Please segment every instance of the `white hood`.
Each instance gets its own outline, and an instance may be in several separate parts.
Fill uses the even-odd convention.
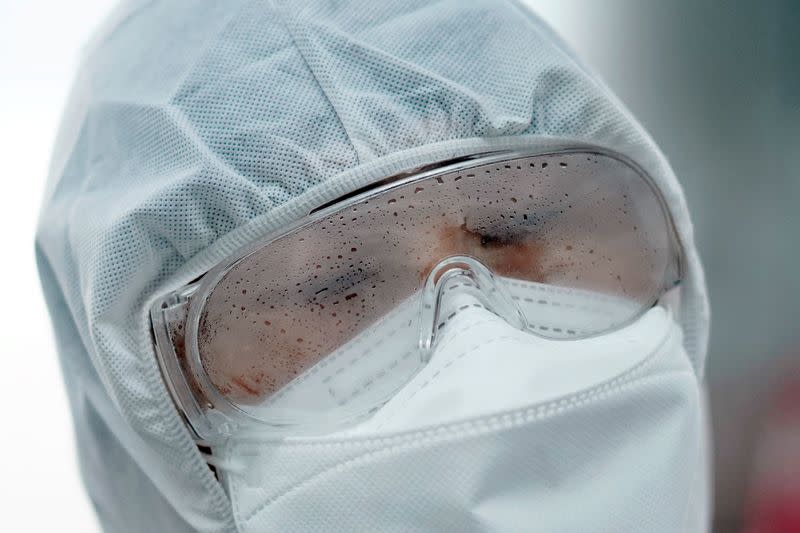
[[[55,148],[37,235],[37,256],[74,415],[84,481],[107,531],[236,531],[237,524],[228,494],[206,465],[175,410],[157,369],[147,312],[154,298],[197,277],[237,248],[271,232],[348,191],[403,170],[464,155],[500,149],[552,149],[590,145],[621,153],[643,168],[660,188],[673,215],[689,263],[680,316],[684,346],[697,380],[701,381],[708,334],[708,308],[704,281],[683,193],[664,156],[616,98],[579,63],[541,21],[514,2],[444,0],[440,2],[303,1],[280,6],[259,2],[133,2],[120,6],[88,51],[76,82]],[[559,435],[556,420],[546,438]]]

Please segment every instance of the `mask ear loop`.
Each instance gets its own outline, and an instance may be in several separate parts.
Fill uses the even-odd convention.
[[[422,292],[420,315],[420,327],[419,346],[423,362],[429,361],[436,344],[440,326],[445,317],[445,294],[451,290],[467,290],[474,296],[490,311],[507,321],[510,325],[523,331],[528,330],[528,324],[524,314],[511,296],[504,284],[497,279],[486,266],[476,259],[466,256],[451,256],[437,264],[427,277]]]

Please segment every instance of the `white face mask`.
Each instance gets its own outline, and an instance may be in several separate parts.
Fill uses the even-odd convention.
[[[607,335],[572,341],[548,340],[517,330],[484,308],[468,307],[451,318],[443,330],[429,364],[390,401],[361,424],[333,435],[265,441],[233,441],[214,451],[241,531],[642,531],[700,531],[705,528],[706,481],[700,394],[697,379],[681,343],[681,331],[662,307],[655,307],[633,324]]]

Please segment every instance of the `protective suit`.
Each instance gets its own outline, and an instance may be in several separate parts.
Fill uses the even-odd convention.
[[[119,6],[92,42],[77,78],[56,144],[38,228],[36,252],[74,418],[83,479],[106,531],[704,531],[709,517],[709,471],[702,383],[709,320],[705,286],[683,193],[663,154],[625,109],[536,16],[513,1],[436,2],[130,2]],[[622,154],[650,176],[667,205],[685,253],[686,272],[675,327],[655,338],[652,315],[579,354],[569,351],[531,363],[523,358],[503,380],[525,372],[537,375],[536,386],[504,391],[503,382],[476,393],[482,401],[448,410],[446,391],[480,387],[480,367],[430,386],[404,389],[364,424],[331,434],[293,437],[262,443],[232,441],[215,450],[214,470],[177,411],[156,362],[149,310],[159,295],[191,282],[236,250],[298,220],[320,206],[385,177],[440,161],[500,150],[555,151],[582,147]],[[484,317],[511,356],[537,349]],[[453,340],[448,361],[472,350]]]

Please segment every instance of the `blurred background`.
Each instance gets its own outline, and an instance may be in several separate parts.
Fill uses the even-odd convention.
[[[667,2],[635,0],[525,0],[551,24],[643,123],[669,158],[686,191],[711,292],[713,319],[707,375],[714,430],[715,505],[714,532],[782,531],[789,505],[800,507],[800,335],[796,305],[800,298],[800,207],[800,3],[796,0],[749,1],[685,0]],[[27,524],[35,516],[38,530],[97,531],[96,521],[79,479],[67,402],[34,266],[33,234],[52,143],[82,45],[115,2],[108,0],[64,2],[0,0],[0,151],[4,165],[4,206],[0,213],[7,251],[1,269],[6,305],[0,308],[0,353],[5,365],[0,384],[4,413],[3,455],[6,459],[4,491],[14,491],[14,508],[4,512],[6,524]]]
[[[800,310],[800,151],[800,3],[796,0],[749,1],[675,0],[667,2],[634,0],[528,0],[528,4],[550,22],[632,111],[666,154],[685,189],[708,282],[712,308],[712,325],[707,374],[714,435],[715,473],[715,532],[724,532],[756,527],[746,517],[775,496],[754,493],[775,490],[764,486],[771,457],[794,456],[794,476],[800,475],[800,419],[794,417],[793,428],[775,428],[788,415],[780,408],[789,389],[800,407]],[[794,507],[800,506],[800,479],[794,477]],[[793,466],[777,460],[779,469]]]

